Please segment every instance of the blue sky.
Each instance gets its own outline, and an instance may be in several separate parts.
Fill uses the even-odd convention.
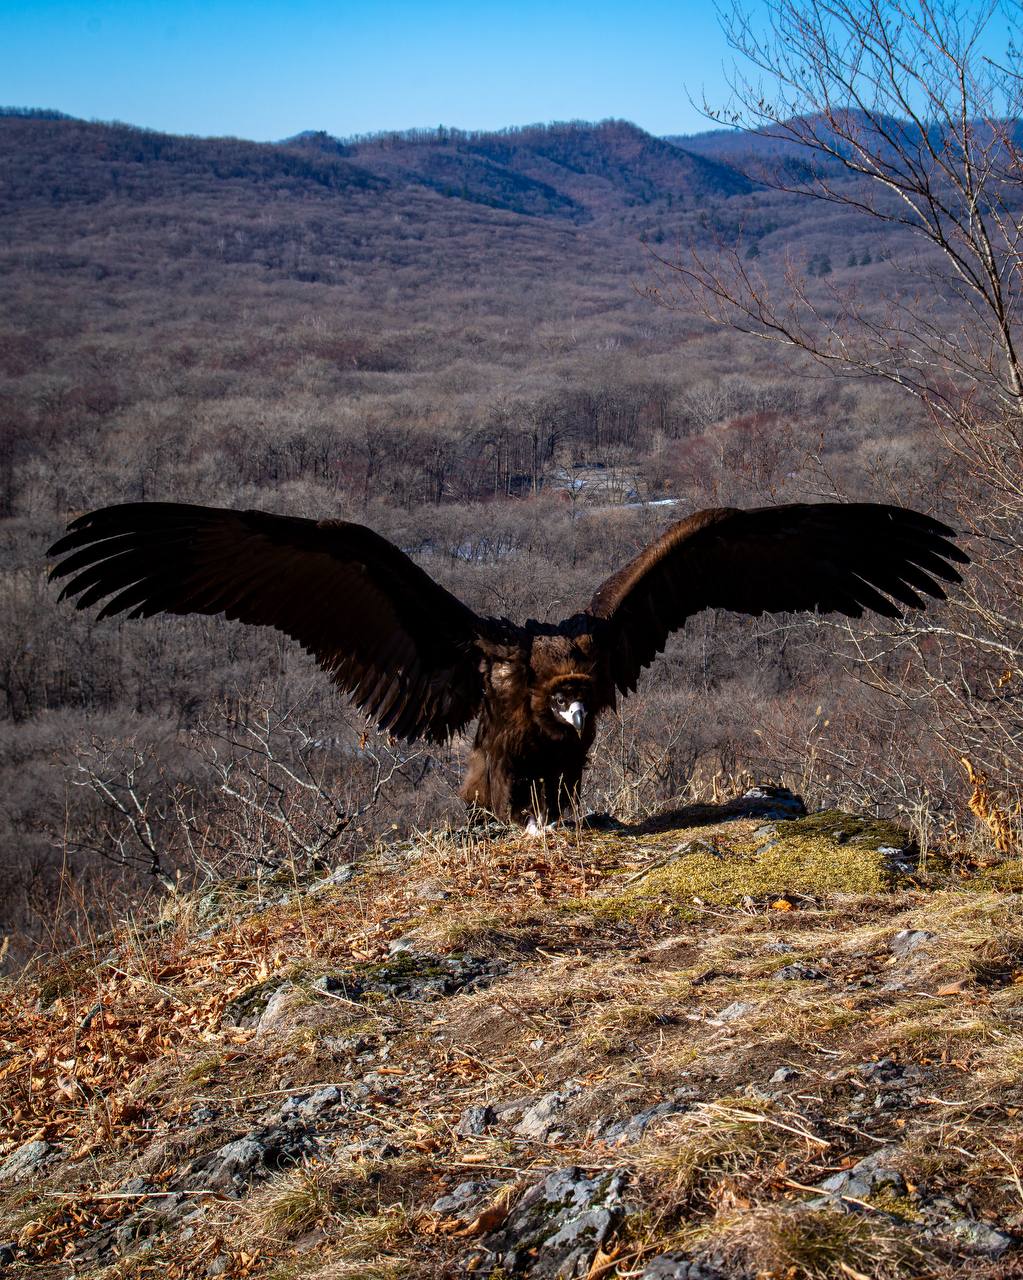
[[[467,128],[489,128],[551,120],[626,118],[657,134],[697,131],[708,126],[689,98],[725,105],[728,95],[726,72],[732,60],[709,0],[384,0],[359,4],[345,0],[0,0],[0,105],[50,107],[89,119],[118,120],[171,132],[274,140],[311,128],[342,136],[397,128],[445,125]],[[992,52],[1001,55],[1007,38],[1004,18],[996,12],[986,37]],[[998,0],[957,0],[960,15],[986,9]],[[744,0],[743,7],[756,14],[764,0]],[[1018,13],[1018,0],[1000,0]]]
[[[0,104],[56,108],[83,118],[114,119],[177,133],[228,134],[267,141],[316,127],[338,135],[415,126],[495,127],[556,119],[624,117],[655,133],[687,132],[707,127],[687,100],[686,89],[698,99],[703,86],[719,99],[725,95],[722,68],[729,56],[707,0],[638,0],[563,0],[388,2],[233,0],[95,0],[0,0]]]

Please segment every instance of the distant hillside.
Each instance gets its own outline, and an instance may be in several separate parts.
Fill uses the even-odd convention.
[[[812,161],[817,170],[830,163],[818,153],[801,143],[779,135],[778,130],[766,129],[753,132],[726,128],[706,131],[690,135],[673,135],[663,140],[693,155],[755,175],[764,164],[776,165],[780,161],[808,164]],[[909,121],[883,115],[873,120],[864,112],[851,110],[840,115],[854,131],[878,148],[878,153],[895,163],[898,151],[917,157],[922,166],[927,167],[930,148],[941,148],[943,131],[935,124],[923,130]],[[794,128],[810,130],[840,155],[850,153],[849,143],[821,117],[808,116],[794,119]],[[993,124],[976,120],[972,126],[978,141],[982,144],[992,136]],[[1023,124],[1016,122],[1009,127],[1011,135],[1017,146],[1023,136]]]
[[[647,203],[668,193],[696,198],[724,197],[751,192],[752,184],[725,165],[691,154],[624,121],[606,121],[595,125],[578,122],[536,126],[493,133],[469,133],[445,129],[381,135],[347,144],[323,134],[301,135],[291,143],[312,150],[356,157],[367,169],[393,180],[421,183],[445,194],[519,212],[578,218],[612,206]]]
[[[674,135],[665,139],[669,143],[712,162],[728,167],[747,177],[758,176],[769,170],[776,170],[779,165],[805,170],[811,165],[818,171],[824,166],[831,167],[831,163],[810,148],[798,142],[779,136],[768,130],[749,132],[738,129],[717,129],[690,135]],[[842,144],[831,135],[838,149],[843,149]],[[834,169],[841,172],[841,166],[835,163]]]
[[[738,158],[754,155],[762,158],[804,150],[798,144],[772,136],[765,132],[749,132],[738,129],[715,129],[688,135],[683,134],[666,136],[663,140],[692,154],[722,163],[732,163]]]
[[[609,210],[649,203],[668,194],[681,199],[726,198],[753,190],[750,182],[725,164],[686,152],[625,122],[539,126],[499,133],[469,134],[448,130],[381,135],[348,143],[321,132],[305,132],[276,145],[231,138],[178,137],[118,123],[94,124],[41,109],[0,109],[0,120],[7,174],[1,199],[9,207],[98,202],[111,196],[139,200],[217,188],[226,183],[258,183],[263,191],[347,191],[418,187],[448,197],[518,214],[584,221]]]
[[[293,190],[308,187],[337,191],[365,190],[380,186],[380,180],[349,160],[340,157],[229,138],[202,139],[164,134],[121,124],[96,124],[50,114],[17,113],[0,115],[5,171],[0,204],[11,210],[41,203],[50,206],[97,202],[112,196],[135,201],[214,188],[230,182],[258,183],[270,189]]]
[[[531,176],[522,166],[506,163],[503,156],[488,154],[488,148],[451,131],[441,130],[434,134],[385,135],[351,147],[348,154],[353,154],[370,170],[398,185],[422,185],[442,195],[522,214],[583,219],[589,215],[583,204],[557,188],[553,183]]]
[[[11,117],[33,119],[58,120],[74,120],[78,118],[64,112],[54,109],[31,107],[0,106],[0,117]]]

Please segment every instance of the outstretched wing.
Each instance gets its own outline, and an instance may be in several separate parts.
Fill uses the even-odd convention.
[[[893,600],[912,608],[924,608],[924,595],[943,600],[945,594],[938,580],[957,583],[961,578],[949,562],[964,564],[970,559],[949,540],[956,535],[948,526],[915,511],[882,504],[853,504],[800,504],[748,510],[710,508],[675,524],[599,587],[586,612],[607,622],[613,681],[623,694],[634,690],[640,673],[664,647],[669,634],[699,610],[713,607],[755,615],[766,612],[813,611],[859,617],[866,608],[891,618],[902,616]]]
[[[385,539],[362,525],[173,503],[133,503],[103,508],[75,520],[48,554],[65,557],[51,570],[54,578],[70,577],[60,597],[75,597],[77,609],[87,609],[107,597],[99,618],[126,612],[131,618],[159,613],[220,615],[247,623],[275,627],[297,640],[380,727],[402,737],[443,740],[477,714],[483,692],[476,639],[488,625]]]

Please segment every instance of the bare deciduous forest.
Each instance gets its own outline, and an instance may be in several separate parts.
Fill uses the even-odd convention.
[[[928,406],[875,375],[837,379],[808,351],[754,342],[664,283],[689,245],[707,256],[726,248],[777,297],[794,287],[826,319],[855,304],[864,323],[883,324],[894,292],[925,299],[935,329],[959,324],[961,300],[927,281],[932,262],[905,227],[839,202],[807,202],[796,189],[809,170],[798,140],[781,157],[791,190],[746,177],[778,144],[723,132],[663,141],[618,120],[475,135],[446,131],[339,141],[314,132],[277,145],[169,136],[13,110],[0,117],[5,176],[0,189],[0,587],[5,624],[0,637],[0,900],[11,965],[51,939],[96,927],[156,884],[291,859],[330,861],[388,831],[462,820],[456,789],[464,743],[441,752],[398,746],[370,732],[305,655],[274,634],[194,619],[98,624],[61,603],[45,576],[45,550],[72,516],[106,502],[166,498],[361,521],[387,535],[477,610],[519,618],[566,614],[668,522],[703,506],[866,498],[913,505],[963,528],[961,463]],[[793,785],[813,804],[840,802],[908,816],[936,839],[943,824],[968,821],[969,786],[926,680],[889,695],[909,659],[905,645],[797,620],[702,614],[681,634],[598,739],[586,802],[629,819],[685,798],[726,792],[747,777]],[[973,758],[1001,785],[1013,763],[997,753]],[[925,666],[935,641],[916,637]]]

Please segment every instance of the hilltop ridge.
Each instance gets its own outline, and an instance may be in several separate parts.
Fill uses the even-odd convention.
[[[909,834],[894,825],[833,811],[807,816],[791,793],[759,788],[739,803],[698,806],[635,825],[552,833],[541,843],[490,827],[424,833],[309,878],[291,869],[186,895],[3,986],[0,1075],[11,1108],[0,1119],[0,1256],[12,1275],[102,1277],[319,1276],[645,1277],[650,1280],[834,1277],[1020,1276],[1018,1060],[1023,1012],[1023,883],[1017,862],[949,848],[922,861]]]
[[[558,124],[486,133],[470,133],[448,129],[381,134],[349,141],[311,130],[276,143],[256,143],[233,138],[182,137],[117,123],[85,122],[56,112],[6,110],[0,119],[12,168],[6,200],[23,205],[30,200],[91,201],[109,193],[136,199],[162,190],[175,171],[181,183],[257,181],[293,191],[304,185],[342,191],[419,186],[448,197],[528,215],[584,220],[614,207],[647,202],[670,191],[679,198],[727,197],[752,191],[751,183],[726,165],[687,152],[624,121]],[[51,165],[59,157],[59,172]]]

